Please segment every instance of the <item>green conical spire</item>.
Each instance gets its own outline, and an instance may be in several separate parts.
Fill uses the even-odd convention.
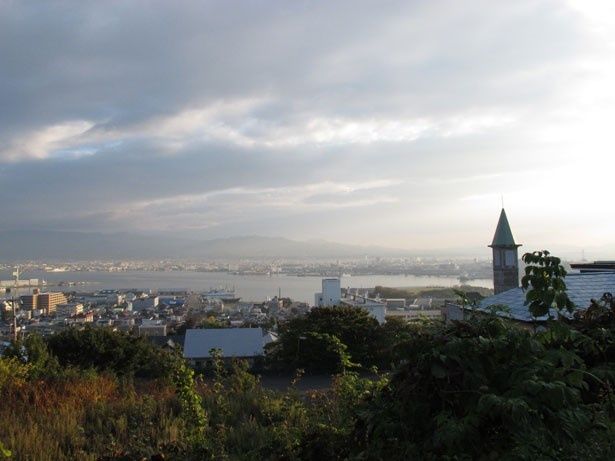
[[[504,208],[502,208],[495,234],[491,245],[488,246],[493,247],[517,247],[522,246],[515,243],[512,233]]]

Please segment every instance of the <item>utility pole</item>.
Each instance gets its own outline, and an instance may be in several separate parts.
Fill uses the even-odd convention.
[[[13,323],[13,340],[16,344],[18,338],[17,329],[16,305],[15,295],[17,291],[19,284],[19,267],[16,265],[15,270],[12,274],[14,278],[14,288],[12,294],[12,301]]]

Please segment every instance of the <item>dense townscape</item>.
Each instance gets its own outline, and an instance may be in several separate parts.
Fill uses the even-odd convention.
[[[0,304],[2,311],[0,334],[4,340],[31,332],[47,335],[60,331],[69,326],[82,326],[111,327],[118,330],[148,336],[165,336],[180,330],[202,318],[210,318],[221,324],[235,327],[245,325],[270,327],[295,316],[305,314],[313,304],[294,300],[277,293],[264,300],[240,299],[231,287],[218,287],[202,292],[185,289],[92,289],[97,285],[94,281],[66,279],[51,283],[43,278],[24,278],[23,274],[34,273],[44,275],[84,272],[91,274],[93,280],[99,272],[122,273],[127,271],[144,272],[211,272],[238,275],[260,275],[283,274],[287,276],[334,276],[322,280],[325,290],[329,280],[336,280],[334,301],[329,300],[329,306],[340,302],[369,309],[380,322],[384,322],[385,315],[412,318],[426,317],[439,318],[446,299],[454,298],[453,290],[422,290],[412,290],[393,296],[374,287],[368,288],[340,287],[340,275],[352,283],[352,274],[403,274],[457,277],[458,284],[467,283],[469,273],[484,276],[486,263],[476,261],[416,260],[374,259],[311,263],[301,262],[247,262],[198,264],[163,262],[126,262],[42,263],[26,262],[18,266],[4,265],[5,273],[14,274],[12,279],[0,281]],[[479,289],[484,295],[489,290]]]
[[[9,287],[0,303],[2,310],[2,322],[0,326],[0,337],[5,341],[31,333],[46,335],[57,333],[68,327],[93,327],[108,328],[150,337],[162,337],[174,334],[200,322],[207,322],[226,327],[257,326],[271,328],[282,322],[307,313],[313,305],[307,303],[294,301],[290,298],[276,296],[261,302],[242,301],[230,289],[215,289],[200,293],[183,290],[140,290],[136,289],[104,290],[93,292],[74,291],[76,287],[70,287],[70,291],[42,291],[37,287],[21,288],[31,294],[14,296],[18,289]],[[320,301],[320,305],[345,305],[365,309],[382,324],[388,316],[406,319],[440,318],[446,299],[454,299],[456,293],[451,289],[419,289],[395,290],[379,287],[369,289],[349,288],[342,289],[338,278],[323,279],[323,292],[331,298],[326,302]],[[489,289],[477,288],[474,295],[489,293]],[[385,297],[388,293],[397,297]]]
[[[484,278],[490,278],[490,261],[473,258],[454,258],[416,257],[412,258],[404,257],[393,258],[389,257],[366,257],[360,258],[349,258],[329,260],[305,260],[290,258],[285,260],[275,259],[253,259],[201,262],[173,261],[169,260],[157,261],[112,261],[58,262],[23,261],[18,264],[26,272],[48,273],[87,272],[168,271],[225,272],[236,275],[262,275],[283,274],[293,276],[330,276],[375,274],[460,277],[465,280]],[[13,265],[0,263],[0,271],[13,270]]]

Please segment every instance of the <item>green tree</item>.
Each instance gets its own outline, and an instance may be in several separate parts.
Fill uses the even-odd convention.
[[[111,371],[119,375],[134,375],[140,377],[168,377],[171,373],[174,356],[169,353],[158,348],[142,337],[137,337],[103,328],[88,328],[81,330],[70,328],[48,338],[47,343],[49,350],[63,366],[73,366],[84,369],[92,368],[101,371]]]
[[[529,310],[534,317],[542,317],[548,315],[551,319],[551,309],[573,311],[574,305],[568,297],[566,290],[566,285],[564,280],[567,273],[561,263],[560,258],[551,256],[549,252],[545,250],[524,254],[522,258],[526,265],[525,274],[522,279],[522,288],[527,291],[525,304],[529,306]]]
[[[417,332],[417,326],[416,322],[410,323],[403,319],[395,317],[388,317],[385,324],[381,326],[380,340],[378,345],[379,349],[378,353],[379,357],[379,361],[378,366],[383,368],[388,369],[393,365],[404,359],[403,345],[410,341]]]
[[[280,334],[279,341],[272,348],[272,354],[279,363],[294,367],[298,365],[302,368],[297,362],[302,344],[311,332],[337,338],[346,348],[351,361],[360,365],[368,367],[378,363],[382,337],[382,332],[379,324],[368,312],[361,309],[349,307],[324,307],[312,309],[305,317],[295,318],[280,326]],[[332,339],[322,336],[320,340],[322,344],[326,343],[333,348]]]
[[[31,334],[13,344],[4,352],[4,357],[18,359],[21,363],[28,364],[29,376],[34,377],[47,376],[54,375],[60,371],[59,363],[56,357],[49,352],[47,345],[43,337],[38,334]]]
[[[395,371],[388,386],[374,398],[364,403],[356,427],[354,456],[360,459],[422,459],[426,460],[455,459],[488,459],[519,460],[552,459],[564,460],[589,459],[614,459],[615,445],[612,441],[615,428],[609,415],[610,405],[604,389],[596,389],[591,398],[586,398],[584,392],[595,378],[586,372],[578,347],[588,341],[566,328],[550,329],[543,335],[535,335],[496,316],[487,316],[436,328],[431,327],[411,340],[411,347],[407,348],[406,362]]]
[[[297,354],[295,366],[302,368],[309,372],[325,372],[336,373],[341,372],[353,366],[347,351],[347,346],[342,343],[336,336],[325,333],[308,332],[305,336],[299,338]]]

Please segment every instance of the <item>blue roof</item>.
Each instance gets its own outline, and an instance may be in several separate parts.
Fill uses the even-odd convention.
[[[568,274],[565,279],[567,287],[567,292],[569,297],[575,305],[576,309],[584,309],[589,307],[591,299],[599,299],[604,293],[609,292],[615,295],[615,272],[605,272],[603,273],[590,273]],[[508,307],[511,312],[498,314],[521,321],[530,322],[534,320],[546,320],[547,316],[534,319],[531,315],[528,308],[525,304],[525,297],[526,293],[520,288],[516,288],[488,297],[481,301],[478,308],[485,311],[489,306],[504,305]],[[553,308],[551,314],[556,317],[557,311]]]
[[[261,328],[222,328],[218,329],[187,329],[184,344],[184,357],[196,359],[199,358],[209,358],[211,349],[222,349],[222,357],[253,357],[263,355],[265,342],[270,342],[269,338],[265,337]]]

